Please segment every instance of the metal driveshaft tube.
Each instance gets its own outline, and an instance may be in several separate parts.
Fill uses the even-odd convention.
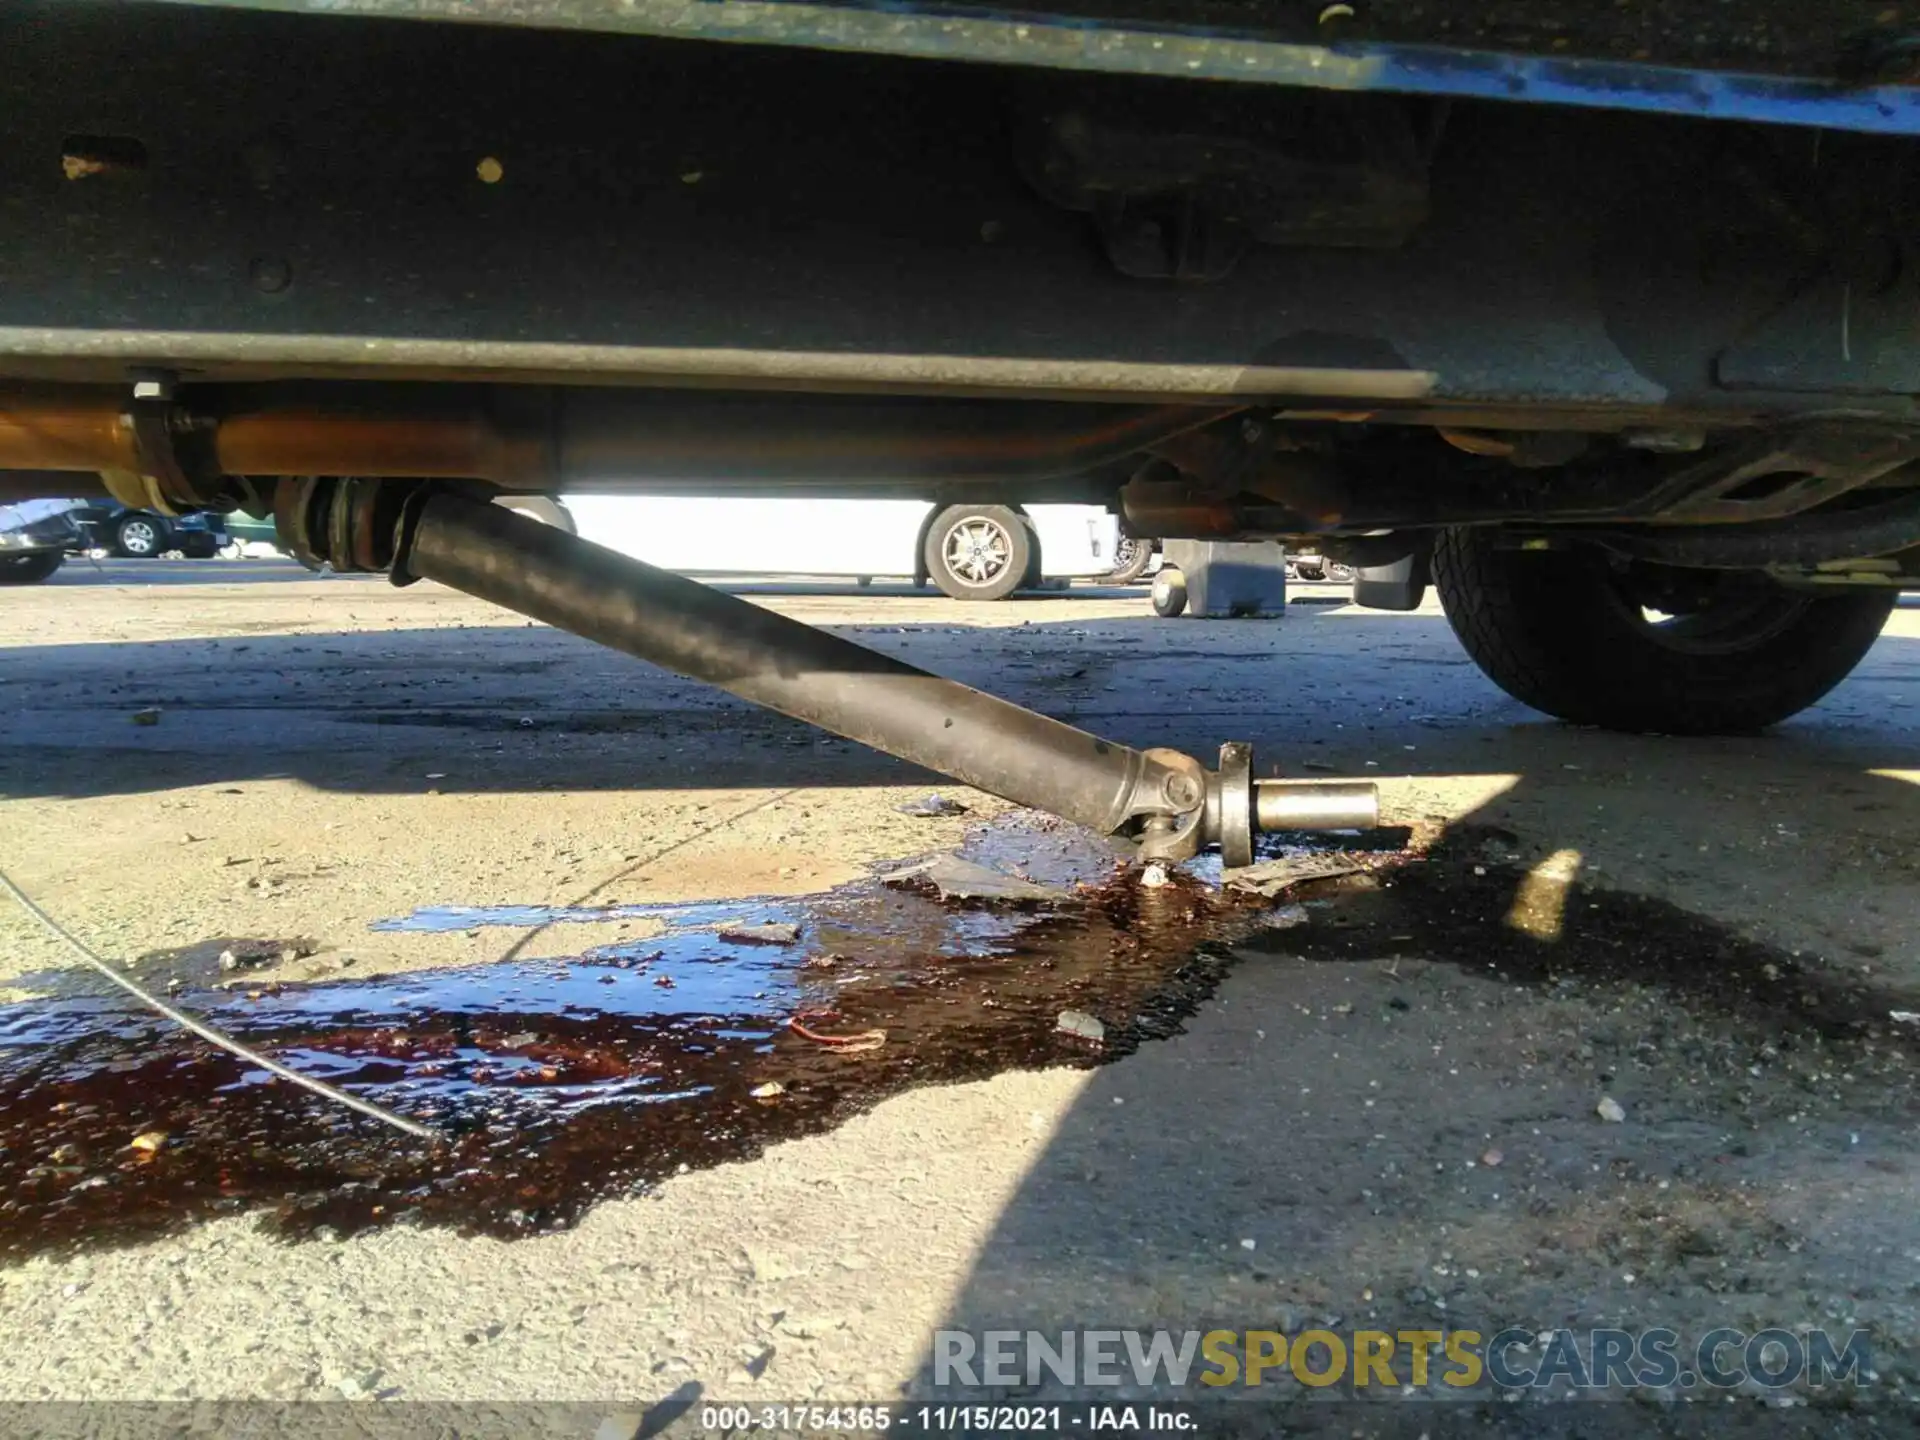
[[[1183,858],[1228,830],[1247,830],[1257,823],[1251,797],[1223,808],[1217,801],[1215,778],[1191,757],[1168,750],[1141,751],[1112,742],[511,512],[455,492],[426,494],[402,527],[395,578],[427,577],[1024,805],[1043,809],[1102,833],[1129,835],[1149,857]],[[1373,824],[1371,788],[1357,805],[1353,785],[1327,786],[1329,804],[1299,807],[1307,824]]]

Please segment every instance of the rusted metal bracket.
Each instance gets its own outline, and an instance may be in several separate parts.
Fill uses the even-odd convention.
[[[110,429],[119,433],[127,463],[102,463],[98,472],[109,494],[124,505],[171,516],[206,508],[226,509],[256,498],[249,482],[240,477],[224,480],[217,458],[211,452],[212,422],[192,415],[177,402],[177,377],[170,371],[136,372],[131,393]]]
[[[1799,514],[1866,485],[1920,458],[1920,434],[1912,429],[1843,421],[1813,421],[1757,437],[1744,445],[1685,466],[1635,507],[1638,516],[1666,524],[1730,524],[1779,519]]]

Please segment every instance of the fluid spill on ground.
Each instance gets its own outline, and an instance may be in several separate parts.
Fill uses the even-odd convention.
[[[1504,832],[1462,828],[1413,863],[1328,883],[1309,908],[1312,922],[1279,938],[1290,955],[1306,961],[1395,963],[1447,968],[1507,984],[1608,995],[1632,986],[1660,991],[1676,1012],[1728,1022],[1757,1047],[1773,1037],[1874,1045],[1887,1052],[1920,1053],[1920,993],[1885,987],[1858,972],[1747,938],[1714,921],[1656,898],[1549,879],[1551,925],[1539,924],[1540,881],[1552,865],[1529,869],[1500,861],[1511,839]]]
[[[877,877],[809,898],[619,908],[617,916],[658,921],[660,934],[557,961],[520,962],[308,985],[188,993],[186,1003],[291,1064],[442,1127],[450,1141],[431,1151],[259,1074],[113,999],[41,1002],[0,1012],[0,1253],[140,1240],[207,1216],[257,1210],[284,1236],[350,1232],[403,1219],[513,1237],[564,1227],[601,1198],[637,1190],[679,1168],[751,1156],[775,1140],[825,1129],[898,1090],[1034,1065],[1102,1063],[1176,1030],[1226,973],[1235,945],[1273,952],[1254,963],[1365,963],[1384,975],[1383,1006],[1422,1004],[1421,974],[1455,970],[1517,986],[1664,992],[1663,1004],[1765,1045],[1866,1049],[1895,1062],[1920,1044],[1920,1028],[1888,1015],[1920,1001],[1887,996],[1654,900],[1572,886],[1564,893],[1564,933],[1546,941],[1513,924],[1527,871],[1489,856],[1480,838],[1455,834],[1430,854],[1354,851],[1355,874],[1304,881],[1274,898],[1222,892],[1204,860],[1151,889],[1081,831],[1027,815],[975,831],[962,857],[1060,892],[1056,902],[966,907]],[[512,907],[423,910],[387,923],[393,928],[552,924],[610,914]],[[1063,1010],[1093,1016],[1105,1030],[1096,1042],[1060,1028]]]
[[[631,1191],[678,1169],[751,1155],[769,1141],[821,1129],[909,1085],[965,1079],[1024,1065],[1101,1063],[1174,1029],[1219,980],[1227,942],[1259,924],[1268,902],[1229,897],[1185,874],[1160,889],[1143,888],[1104,845],[1071,827],[1028,815],[976,831],[964,857],[1058,891],[1056,902],[970,906],[946,903],[924,886],[869,879],[815,897],[572,911],[523,906],[424,909],[375,929],[462,929],[643,917],[665,927],[644,940],[602,947],[562,961],[515,962],[327,983],[184,992],[180,1002],[293,1066],[443,1128],[451,1140],[436,1153],[261,1074],[113,998],[39,1002],[0,1011],[0,1254],[141,1239],[205,1216],[262,1208],[282,1234],[345,1233],[404,1218],[514,1236],[565,1226],[599,1198]],[[1106,1027],[1098,1043],[1057,1029],[1062,1010],[1089,1012]]]

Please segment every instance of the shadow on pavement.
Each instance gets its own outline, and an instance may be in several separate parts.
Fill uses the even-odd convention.
[[[0,721],[0,789],[21,797],[137,793],[189,784],[287,777],[330,791],[409,792],[434,786],[443,792],[772,785],[834,786],[914,783],[924,772],[561,632],[523,624],[287,634],[274,622],[238,621],[224,637],[0,649],[0,680],[12,701]],[[1149,617],[979,626],[926,624],[830,626],[855,640],[1132,745],[1173,745],[1209,759],[1223,739],[1252,739],[1259,759],[1297,773],[1339,770],[1365,775],[1520,774],[1567,782],[1602,774],[1662,776],[1678,757],[1747,778],[1761,764],[1776,787],[1813,774],[1904,766],[1912,759],[1905,717],[1920,670],[1920,641],[1887,636],[1853,677],[1817,708],[1766,736],[1718,741],[1667,740],[1589,732],[1551,722],[1502,695],[1477,674],[1439,615],[1394,616],[1295,604],[1284,621],[1161,621]],[[157,723],[135,724],[137,712],[158,708]]]
[[[1509,1435],[1716,1434],[1879,1435],[1872,1408],[1910,1404],[1914,1326],[1912,1254],[1916,1033],[1890,1016],[1916,1007],[1914,976],[1884,984],[1839,943],[1827,956],[1764,945],[1664,903],[1581,885],[1567,894],[1564,933],[1540,940],[1511,925],[1515,880],[1499,830],[1463,826],[1415,873],[1377,892],[1314,900],[1308,925],[1245,947],[1215,999],[1176,1037],[1093,1074],[1027,1166],[939,1326],[984,1344],[986,1331],[1037,1331],[1057,1350],[1063,1331],[1256,1331],[1333,1336],[1343,1370],[1330,1389],[1302,1385],[1282,1366],[1258,1389],[1222,1387],[1137,1379],[1121,1351],[1122,1389],[1063,1385],[1045,1372],[1011,1386],[937,1384],[930,1353],[914,1392],[946,1402],[1156,1399],[1215,1404],[1209,1434],[1456,1434],[1497,1419]],[[1672,1329],[1686,1380],[1613,1400],[1697,1398],[1713,1407],[1498,1404],[1484,1414],[1438,1380],[1411,1390],[1410,1349],[1397,1346],[1389,1386],[1354,1387],[1355,1332],[1526,1332],[1506,1356],[1515,1372],[1540,1374],[1554,1331]],[[1863,1333],[1872,1361],[1868,1383],[1829,1390],[1812,1413],[1763,1410],[1764,1386],[1713,1392],[1694,1381],[1699,1343],[1719,1329],[1829,1333],[1837,1351]],[[1323,1342],[1308,1363],[1325,1373],[1336,1353]]]
[[[205,559],[105,559],[97,561],[70,556],[62,567],[43,584],[45,588],[91,588],[257,584],[278,584],[315,581],[316,576],[291,558]]]
[[[1014,1385],[936,1384],[931,1350],[914,1392],[941,1401],[1218,1401],[1210,1434],[1459,1434],[1497,1420],[1502,1434],[1882,1433],[1857,1404],[1909,1404],[1919,1326],[1910,1256],[1920,1252],[1912,1126],[1919,1111],[1920,972],[1910,951],[1920,826],[1908,705],[1920,643],[1887,636],[1854,678],[1815,710],[1767,736],[1710,741],[1612,735],[1536,721],[1518,706],[1467,699],[1481,687],[1411,671],[1399,695],[1371,681],[1369,714],[1288,731],[1281,716],[1251,732],[1270,755],[1366,756],[1417,782],[1397,795],[1438,839],[1400,871],[1299,891],[1308,919],[1242,946],[1218,994],[1176,1037],[1095,1072],[1034,1152],[941,1322],[983,1344],[986,1331],[1037,1331],[1057,1350],[1063,1331],[1325,1331],[1351,1347],[1356,1331],[1580,1332],[1603,1326],[1676,1330],[1686,1377],[1696,1345],[1719,1327],[1866,1336],[1875,1369],[1866,1388],[1827,1393],[1812,1413],[1763,1410],[1764,1385],[1712,1393],[1694,1379],[1637,1397],[1665,1401],[1698,1390],[1715,1409],[1646,1406],[1434,1408],[1453,1391],[1435,1380],[1409,1408],[1352,1402],[1402,1398],[1404,1390],[1303,1386],[1281,1366],[1260,1390],[1138,1382],[1122,1348],[1120,1388],[1063,1385],[1044,1370]],[[1422,619],[1356,620],[1351,651],[1404,648],[1400,663],[1448,664]],[[1485,780],[1484,798],[1463,815],[1419,798],[1448,774]],[[1301,678],[1328,686],[1341,661],[1322,651]],[[1518,1371],[1540,1368],[1548,1339],[1510,1352]],[[1392,1364],[1398,1387],[1412,1381],[1404,1344]]]

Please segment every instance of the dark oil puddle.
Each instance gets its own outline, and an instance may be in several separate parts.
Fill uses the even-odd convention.
[[[1544,941],[1508,923],[1526,872],[1489,856],[1484,833],[1454,831],[1429,852],[1351,849],[1357,873],[1299,883],[1283,899],[1307,904],[1307,923],[1269,930],[1275,902],[1221,890],[1204,858],[1151,889],[1085,832],[1036,816],[1017,816],[974,831],[961,856],[1059,892],[1052,902],[960,904],[876,877],[810,897],[661,906],[428,908],[375,927],[448,929],[648,918],[662,932],[563,959],[424,971],[384,978],[187,993],[182,1002],[282,1060],[443,1129],[445,1145],[423,1146],[260,1073],[116,999],[56,1000],[0,1009],[0,1255],[139,1241],[211,1216],[252,1211],[287,1238],[355,1232],[390,1222],[439,1224],[508,1238],[566,1227],[602,1198],[639,1191],[677,1169],[754,1156],[772,1141],[823,1130],[901,1090],[1045,1064],[1098,1065],[1173,1032],[1216,987],[1237,951],[1282,949],[1298,963],[1382,962],[1394,1009],[1425,1003],[1417,975],[1453,970],[1506,984],[1606,994],[1632,984],[1665,992],[1676,1015],[1704,1015],[1750,1044],[1850,1046],[1896,1062],[1853,1067],[1898,1079],[1885,1103],[1910,1108],[1920,1027],[1889,1017],[1920,1003],[1758,943],[1655,899],[1571,885],[1558,938]],[[1106,1029],[1097,1042],[1059,1028],[1065,1010],[1093,1015]],[[796,926],[794,943],[768,943],[766,927]],[[1748,1064],[1731,1050],[1702,1060]]]
[[[185,992],[180,1003],[288,1063],[444,1130],[442,1147],[417,1143],[259,1072],[115,998],[47,1001],[0,1009],[0,1254],[137,1241],[205,1217],[254,1210],[285,1236],[351,1232],[402,1219],[512,1237],[568,1226],[599,1198],[635,1191],[679,1168],[751,1156],[773,1140],[821,1130],[906,1087],[980,1077],[1018,1066],[1102,1063],[1176,1030],[1224,973],[1227,945],[1259,927],[1272,902],[1226,895],[1187,872],[1150,889],[1085,831],[1024,815],[975,831],[962,857],[1058,891],[1054,901],[965,905],[874,877],[814,897],[671,906],[430,908],[375,928],[461,929],[646,918],[665,931],[557,961],[512,962],[367,979]],[[1061,1031],[1061,1011],[1091,1013],[1106,1027],[1102,1041]]]
[[[1532,987],[1576,987],[1584,992],[1612,992],[1626,985],[1654,987],[1670,996],[1676,1010],[1728,1020],[1755,1043],[1793,1035],[1876,1045],[1883,1050],[1920,1054],[1920,1023],[1892,1017],[1920,1015],[1920,992],[1871,982],[1852,968],[1837,969],[1744,936],[1716,922],[1657,898],[1572,882],[1555,907],[1562,920],[1557,933],[1546,939],[1513,922],[1516,898],[1527,884],[1527,870],[1490,859],[1488,845],[1498,854],[1512,836],[1485,828],[1458,827],[1412,861],[1323,886],[1310,924],[1278,933],[1272,944],[1303,960],[1336,962],[1409,960]]]

